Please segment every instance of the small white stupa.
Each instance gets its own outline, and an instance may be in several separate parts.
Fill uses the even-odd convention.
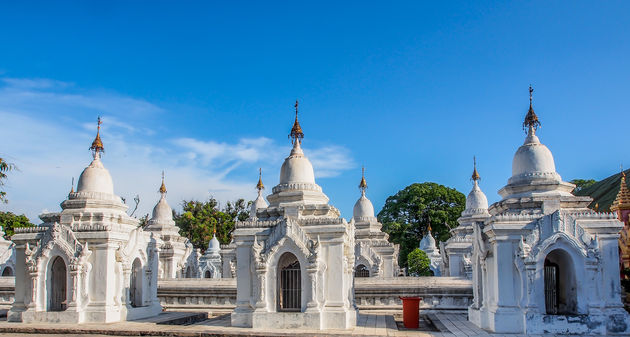
[[[489,217],[487,196],[482,192],[479,186],[479,180],[481,179],[476,166],[476,159],[474,159],[474,167],[471,179],[473,182],[473,187],[466,199],[466,204],[465,209],[458,220],[459,226],[451,230],[452,235],[446,242],[444,246],[445,265],[443,266],[444,276],[472,278],[473,228],[475,223],[484,221]]]
[[[502,200],[489,207],[490,217],[483,222],[474,224],[473,283],[475,299],[469,310],[469,319],[480,328],[497,333],[539,334],[543,333],[605,335],[630,333],[630,315],[623,309],[620,292],[618,236],[622,225],[615,213],[597,213],[587,207],[593,200],[589,197],[580,197],[570,194],[576,185],[563,181],[556,171],[553,157],[548,148],[539,141],[535,131],[541,125],[532,107],[532,90],[530,86],[530,104],[523,126],[527,131],[525,142],[514,154],[511,177],[506,186],[499,190]]]
[[[220,243],[216,236],[216,227],[213,231],[213,238],[209,241],[208,246],[203,256],[201,256],[199,264],[200,274],[202,278],[222,278],[222,267],[221,250]]]
[[[114,192],[112,178],[100,160],[104,149],[100,136],[101,122],[99,118],[97,135],[91,146],[93,160],[80,176],[76,193],[73,188],[61,205],[62,211],[58,213],[47,213],[40,216],[44,223],[36,227],[17,228],[13,239],[16,244],[17,257],[15,273],[16,281],[14,303],[7,316],[8,321],[76,323],[108,323],[154,316],[162,311],[157,295],[158,250],[155,236],[139,227],[138,220],[127,215],[127,207]]]
[[[441,276],[442,262],[442,257],[438,248],[436,244],[436,241],[433,237],[431,231],[431,224],[429,224],[427,229],[427,233],[421,240],[419,245],[419,249],[425,252],[430,261],[430,269],[433,273],[434,276]]]
[[[362,177],[359,186],[361,193],[360,197],[355,204],[353,210],[353,217],[349,223],[355,227],[355,277],[393,277],[398,275],[398,253],[399,249],[398,245],[390,243],[388,234],[382,231],[382,224],[380,224],[374,214],[374,208],[370,200],[366,197],[367,183],[365,177],[365,171],[363,167],[362,172]]]
[[[289,156],[285,159],[280,172],[280,180],[268,197],[269,207],[257,208],[255,216],[247,221],[237,222],[233,234],[236,253],[237,295],[236,307],[231,316],[231,326],[266,328],[348,329],[355,326],[357,310],[354,300],[353,275],[354,259],[354,227],[341,218],[339,211],[328,203],[328,198],[315,182],[313,167],[300,147],[304,135],[297,119],[297,105],[296,101],[296,118],[290,133],[293,147]]]
[[[158,278],[172,278],[185,277],[188,270],[196,271],[197,267],[195,262],[189,264],[189,259],[194,252],[193,247],[189,240],[179,234],[179,227],[177,227],[173,218],[173,211],[166,199],[167,191],[164,179],[164,172],[162,172],[162,181],[159,189],[160,199],[153,209],[152,216],[149,220],[145,230],[156,234],[159,250],[159,265]]]

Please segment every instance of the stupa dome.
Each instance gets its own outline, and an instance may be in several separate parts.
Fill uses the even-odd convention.
[[[354,206],[353,211],[353,217],[355,218],[366,217],[374,217],[374,209],[373,205],[369,199],[363,194],[362,195],[357,201]]]
[[[512,176],[508,183],[513,183],[525,180],[542,179],[550,179],[560,181],[560,177],[556,172],[554,159],[550,150],[543,144],[541,144],[532,127],[530,129],[524,143],[516,152],[513,159],[512,168]]]
[[[168,204],[165,197],[164,198],[164,194],[159,201],[153,209],[152,216],[151,220],[161,223],[170,222],[172,219],[172,208]]]
[[[94,192],[110,194],[114,194],[113,182],[109,171],[105,168],[100,160],[100,156],[97,153],[89,166],[84,169],[79,178],[77,190],[78,193],[85,192]]]
[[[482,213],[487,212],[488,208],[488,203],[486,195],[482,191],[479,186],[477,181],[475,181],[473,188],[466,198],[466,206],[465,210],[463,214],[469,214]]]
[[[431,230],[429,229],[427,234],[421,239],[419,246],[420,249],[425,252],[428,253],[435,251],[437,248],[436,242],[431,233]]]
[[[285,160],[281,168],[280,177],[280,184],[302,183],[315,184],[314,172],[311,162],[305,157],[300,145],[300,141],[295,139],[293,148],[289,156]]]
[[[220,243],[216,237],[216,233],[210,241],[209,240],[208,248],[208,252],[216,254],[218,254],[220,250]]]

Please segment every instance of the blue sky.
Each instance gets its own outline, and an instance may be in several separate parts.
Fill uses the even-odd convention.
[[[600,179],[618,171],[621,162],[629,166],[630,56],[630,3],[621,1],[521,2],[332,2],[74,2],[4,2],[0,4],[0,133],[0,155],[17,164],[21,171],[12,173],[6,187],[11,202],[0,207],[34,217],[43,210],[55,210],[91,157],[87,149],[94,135],[96,116],[103,115],[104,164],[111,170],[117,194],[131,199],[137,193],[141,198],[140,213],[148,213],[156,201],[161,169],[166,170],[170,204],[177,207],[181,199],[206,199],[210,194],[224,201],[242,197],[253,200],[258,166],[262,167],[268,193],[277,182],[282,159],[289,153],[288,133],[292,123],[294,99],[300,99],[301,123],[306,134],[303,147],[315,166],[317,181],[346,218],[351,217],[362,165],[366,166],[370,197],[379,211],[387,197],[413,182],[434,181],[468,193],[473,154],[477,156],[482,187],[491,202],[499,200],[496,192],[510,177],[512,156],[525,137],[520,127],[528,105],[528,84],[534,85],[534,106],[543,124],[538,134],[555,155],[557,170],[565,180],[584,178]]]

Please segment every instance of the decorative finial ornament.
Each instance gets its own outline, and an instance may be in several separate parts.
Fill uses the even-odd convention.
[[[216,236],[216,224],[214,224],[213,227],[213,235]]]
[[[266,188],[265,187],[262,181],[262,171],[260,167],[259,170],[259,178],[258,182],[256,186],[256,188],[259,192]]]
[[[537,130],[538,126],[539,128],[541,124],[539,121],[537,116],[534,111],[532,103],[533,99],[533,89],[531,85],[529,87],[529,95],[530,103],[528,112],[523,123],[523,129],[527,128],[530,129]]]
[[[168,193],[165,185],[165,178],[164,171],[162,171],[162,180],[161,185],[159,189],[159,193],[164,194]]]
[[[74,193],[74,177],[72,177],[72,180],[71,189],[70,193]]]
[[[361,189],[362,194],[365,194],[365,192],[368,186],[365,178],[365,167],[362,167],[362,177],[359,186],[360,191]]]
[[[480,180],[480,176],[476,168],[476,158],[474,155],[473,159],[474,163],[474,168],[471,179],[476,182],[476,181]]]
[[[97,125],[97,134],[90,148],[89,148],[92,152],[95,159],[99,154],[104,152],[104,147],[102,141],[100,137],[100,127],[102,123],[100,115],[98,118]]]
[[[299,103],[296,99],[296,102],[294,106],[295,108],[295,120],[293,126],[289,135],[289,137],[292,141],[292,144],[295,144],[295,142],[300,142],[304,138],[304,134],[299,123],[298,118],[298,107]]]
[[[428,228],[427,229],[429,233],[432,231],[431,223],[429,221]]]
[[[630,209],[630,190],[627,185],[626,180],[626,175],[624,171],[623,172],[623,167],[621,167],[620,184],[619,190],[617,195],[610,208],[611,211],[626,210]]]

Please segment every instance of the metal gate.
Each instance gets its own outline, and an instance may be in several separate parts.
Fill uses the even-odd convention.
[[[129,291],[130,295],[130,303],[132,307],[137,307],[137,297],[136,299],[137,291],[137,270],[134,265],[132,268],[130,283],[130,287]]]
[[[355,277],[369,277],[369,271],[365,265],[361,264],[360,265],[356,267],[355,273]]]
[[[279,308],[280,311],[301,311],[301,276],[300,265],[298,261],[296,261],[281,269],[280,275]]]
[[[546,313],[554,315],[558,314],[558,266],[555,264],[549,264],[544,266],[544,283],[545,299]]]
[[[56,257],[51,267],[51,280],[49,292],[49,311],[65,311],[67,302],[66,295],[67,282],[66,275],[66,268],[65,263],[61,257]]]

